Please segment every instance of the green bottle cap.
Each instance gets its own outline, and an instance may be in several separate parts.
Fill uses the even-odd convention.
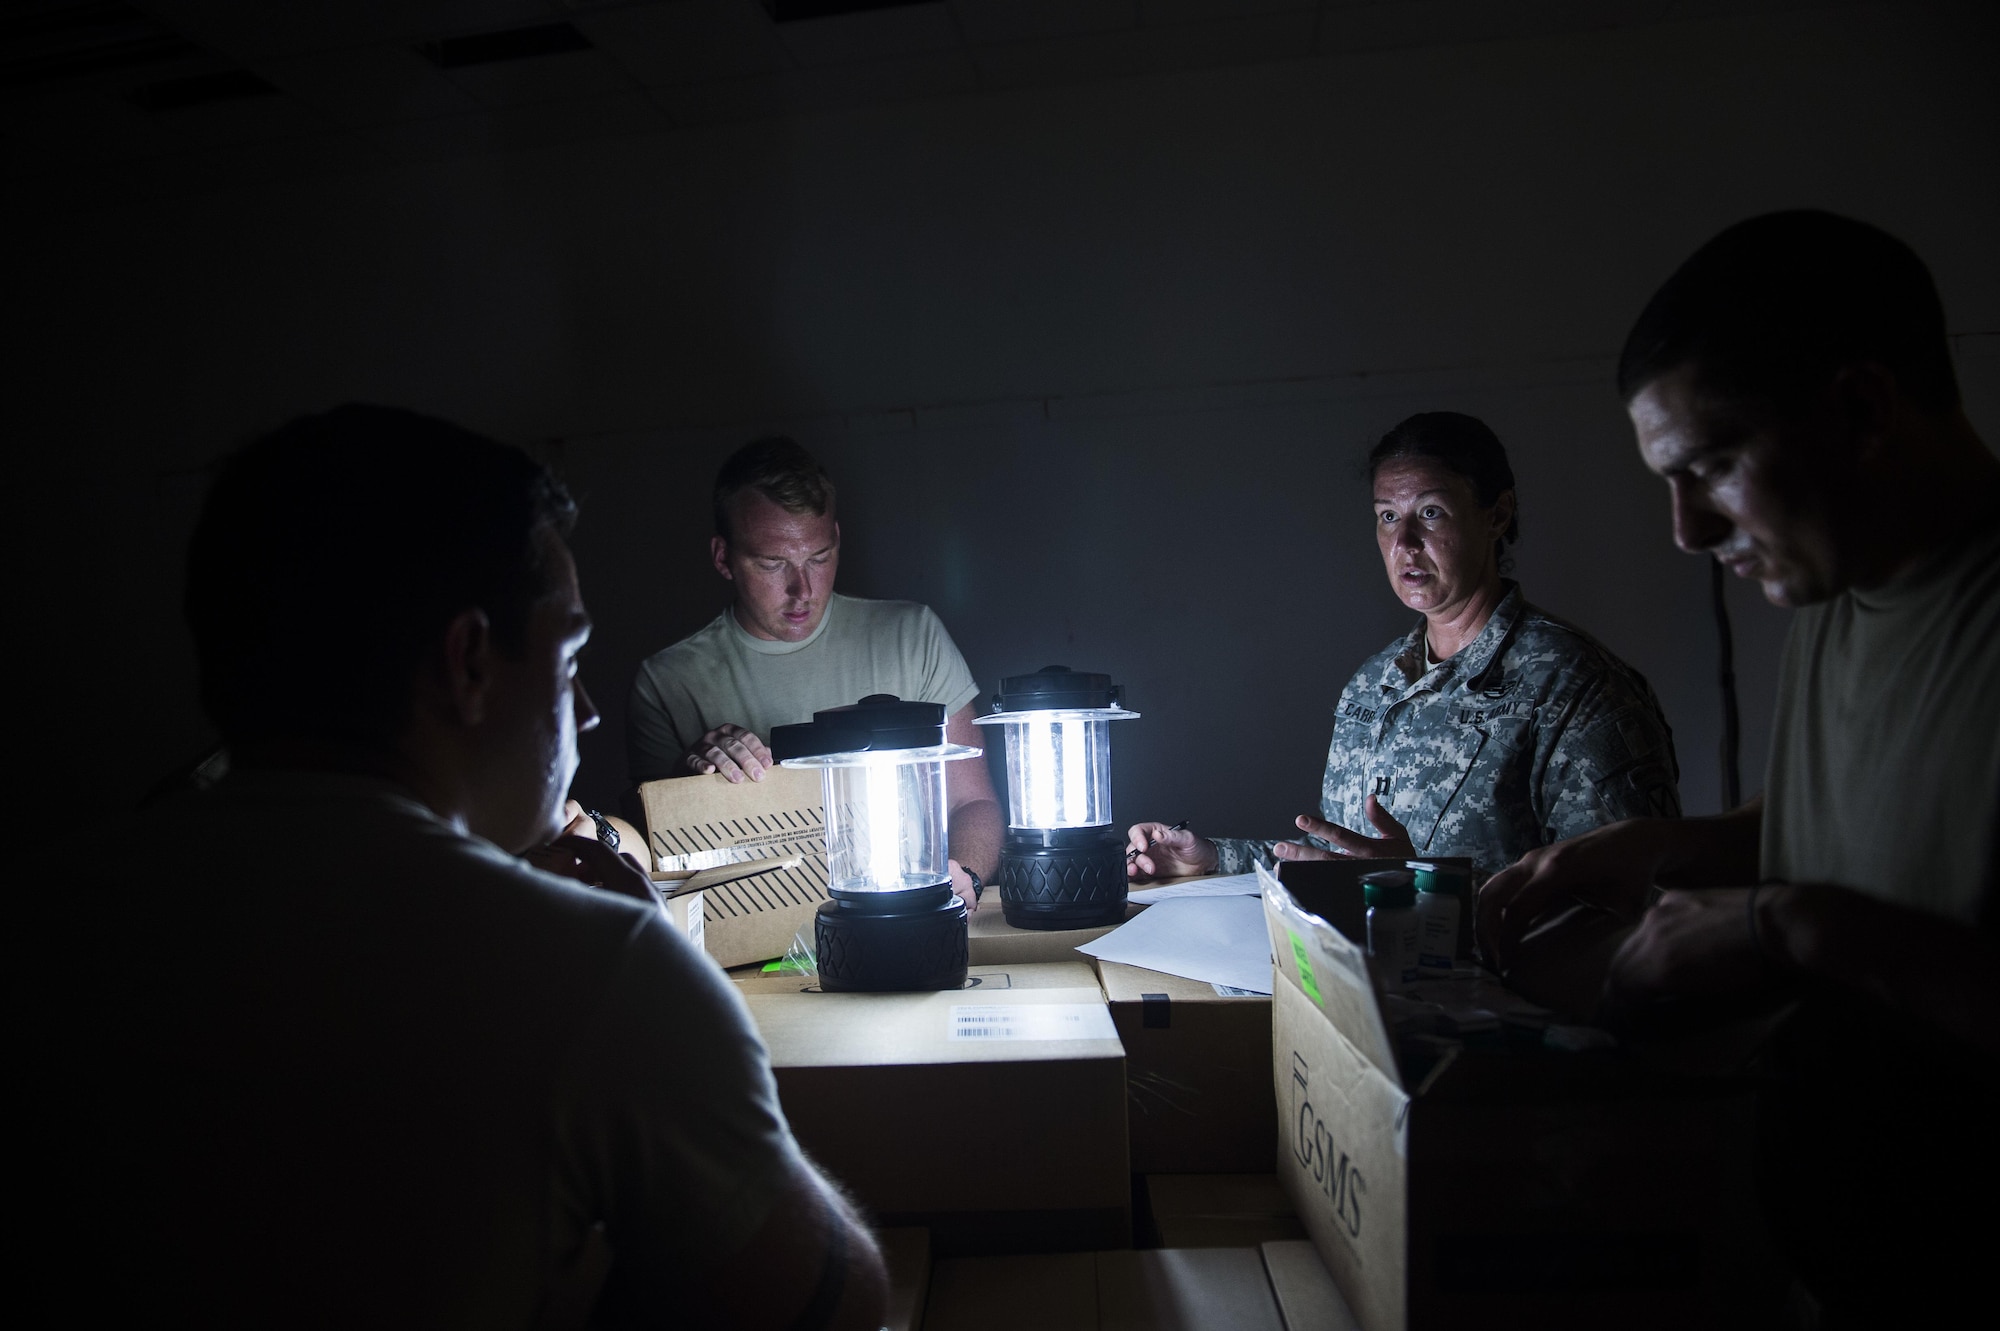
[[[1412,907],[1415,902],[1414,875],[1408,870],[1385,870],[1363,876],[1364,899],[1367,906],[1391,909]]]

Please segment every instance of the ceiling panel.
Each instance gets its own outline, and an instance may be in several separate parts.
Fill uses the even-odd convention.
[[[659,86],[770,73],[793,68],[795,63],[779,41],[775,28],[757,0],[679,0],[675,3],[651,4],[603,12],[579,11],[571,17],[575,25],[644,85]]]
[[[1506,4],[1485,0],[1326,0],[1319,24],[1318,50],[1330,53],[1520,38],[1562,32],[1608,28],[1654,21],[1664,12],[1670,0],[1507,0]]]
[[[589,50],[449,68],[443,76],[488,108],[540,102],[612,96],[636,86],[617,63],[601,51]]]
[[[1132,34],[1137,69],[1143,73],[1225,66],[1309,57],[1313,51],[1315,13],[1310,9],[1293,8],[1225,20],[1146,27]]]
[[[963,45],[956,22],[943,0],[932,3],[903,6],[819,19],[792,21],[776,25],[780,41],[802,66],[856,63],[959,48]]]
[[[1022,41],[1099,32],[1135,26],[1137,21],[1136,0],[949,0],[967,39],[975,43]]]
[[[280,88],[346,124],[370,124],[393,120],[431,118],[474,111],[478,106],[471,95],[445,77],[436,67],[403,45],[324,52],[254,62],[251,67]]]
[[[871,64],[817,67],[743,79],[716,81],[654,91],[677,123],[691,125],[849,108],[915,98],[945,96],[974,91],[979,85],[978,73],[965,51],[947,51],[920,54]]]
[[[218,147],[329,133],[339,128],[327,115],[294,98],[276,94],[235,98],[155,113],[153,119],[192,147]]]
[[[671,127],[668,119],[643,92],[631,90],[608,97],[517,105],[434,120],[374,126],[358,132],[393,157],[404,162],[425,162],[479,154],[527,150],[568,142],[663,132]]]
[[[976,46],[971,52],[985,87],[998,89],[1130,76],[1140,71],[1137,46],[1132,29],[1077,36]]]
[[[133,0],[135,7],[158,18],[172,28],[212,48],[246,60],[355,46],[407,44],[429,37],[520,26],[565,17],[558,0],[232,0]]]
[[[11,139],[40,146],[47,152],[93,162],[140,159],[184,150],[188,144],[157,117],[141,111],[113,89],[65,86],[40,89],[37,96],[14,98],[0,104],[0,125]]]
[[[1221,19],[1237,18],[1293,11],[1311,11],[1319,8],[1319,0],[1138,0],[1138,17],[1141,25],[1190,23]]]

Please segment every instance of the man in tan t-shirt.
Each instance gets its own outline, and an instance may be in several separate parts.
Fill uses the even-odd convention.
[[[972,720],[980,689],[938,617],[921,603],[853,598],[834,593],[840,542],[833,483],[815,459],[794,441],[777,436],[752,442],[726,460],[715,481],[712,565],[734,591],[734,603],[701,630],[644,660],[632,686],[627,715],[628,758],[634,782],[717,772],[732,781],[759,780],[772,761],[766,742],[773,726],[809,721],[814,713],[880,693],[944,706],[950,743],[985,748]],[[998,803],[985,762],[968,760],[946,765],[952,885],[971,909],[997,865],[1002,829]]]
[[[2000,946],[1996,946],[1996,815],[2000,813],[2000,466],[1962,410],[1938,295],[1920,258],[1887,233],[1831,214],[1792,211],[1741,222],[1702,247],[1654,297],[1628,339],[1618,375],[1645,463],[1669,484],[1676,542],[1759,582],[1772,603],[1797,608],[1786,648],[1765,795],[1717,818],[1625,821],[1533,852],[1488,882],[1478,899],[1482,936],[1504,966],[1549,909],[1581,897],[1637,920],[1604,978],[1605,1019],[1636,1031],[1799,1005],[1768,1056],[1775,1073],[1759,1173],[1772,1226],[1827,1325],[1915,1322],[1967,1295],[1985,1271],[1984,1227],[1953,1214],[2000,1183]]]

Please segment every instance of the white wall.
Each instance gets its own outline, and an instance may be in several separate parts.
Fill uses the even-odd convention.
[[[176,610],[179,553],[200,487],[190,470],[228,441],[300,410],[358,398],[416,405],[517,440],[549,444],[586,500],[576,544],[601,641],[587,667],[608,721],[586,744],[582,791],[607,802],[623,781],[622,700],[637,658],[703,623],[722,598],[704,563],[707,485],[717,459],[755,431],[788,427],[824,456],[843,488],[846,591],[930,601],[984,680],[1057,661],[1117,674],[1144,717],[1118,734],[1118,809],[1221,831],[1275,831],[1314,800],[1333,699],[1349,671],[1405,624],[1374,556],[1358,459],[1371,441],[1409,411],[1450,407],[1487,417],[1513,451],[1524,511],[1518,571],[1533,599],[1580,622],[1651,677],[1675,726],[1689,811],[1714,810],[1716,713],[1705,566],[1670,549],[1663,491],[1639,466],[1608,376],[1624,328],[1671,266],[1723,224],[1778,206],[1828,206],[1890,227],[1928,258],[1942,288],[1976,425],[2000,436],[1996,44],[1989,7],[1905,4],[1809,10],[1589,35],[1384,53],[963,98],[590,144],[65,215],[12,211],[6,355],[17,370],[29,659],[49,663],[47,780],[121,805],[205,741]],[[1758,787],[1781,616],[1736,588],[1749,789]]]

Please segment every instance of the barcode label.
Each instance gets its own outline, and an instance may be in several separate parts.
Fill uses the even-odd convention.
[[[1211,987],[1218,996],[1225,997],[1269,997],[1267,995],[1255,990],[1235,987],[1219,983],[1212,982]]]
[[[1107,1008],[1097,1004],[954,1005],[950,1010],[950,1040],[1109,1040],[1117,1037]]]

